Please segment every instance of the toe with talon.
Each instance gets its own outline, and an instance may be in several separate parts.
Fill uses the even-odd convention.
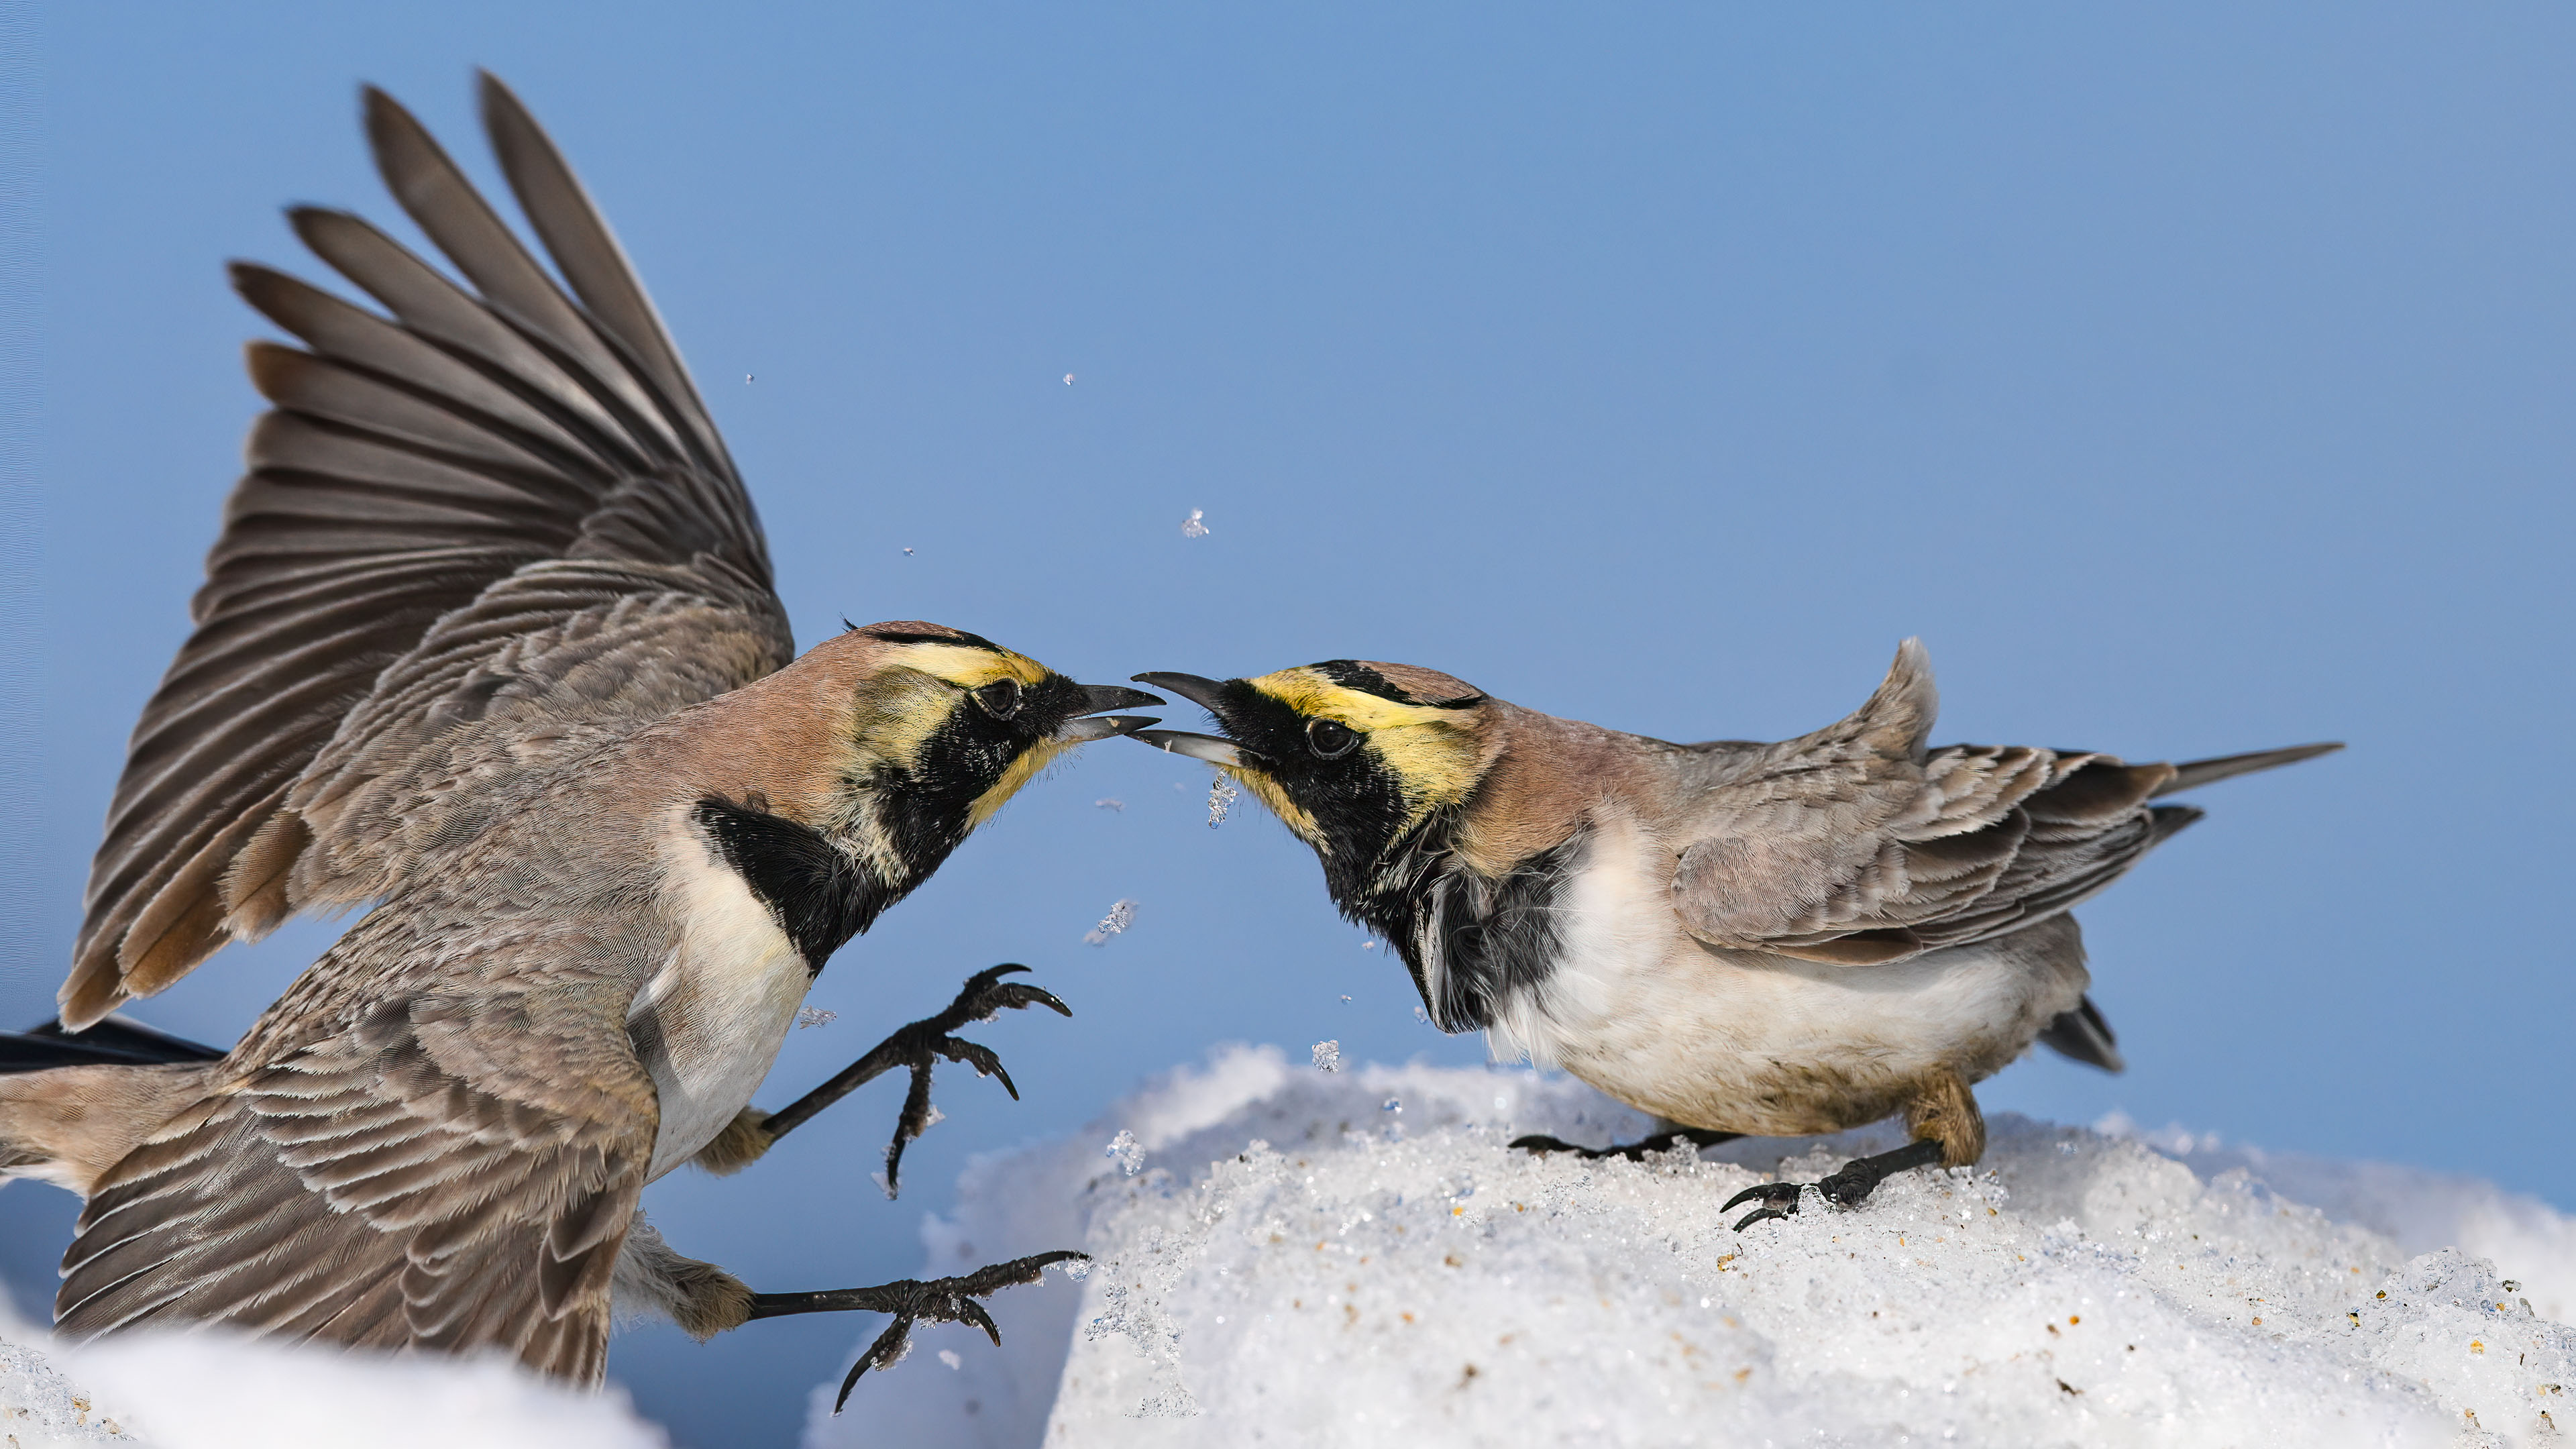
[[[978,1300],[1008,1286],[1038,1282],[1046,1266],[1088,1258],[1080,1251],[1056,1250],[987,1266],[962,1276],[928,1280],[903,1280],[867,1288],[801,1293],[754,1295],[748,1317],[754,1319],[813,1312],[859,1310],[893,1313],[894,1319],[852,1366],[840,1388],[833,1413],[839,1414],[859,1378],[870,1368],[887,1368],[904,1357],[913,1327],[919,1321],[964,1323],[983,1330],[996,1347],[1001,1341],[998,1327]]]
[[[1070,1018],[1070,1008],[1051,992],[1035,985],[1002,978],[1031,969],[1019,963],[1004,963],[971,976],[949,1006],[936,1015],[899,1028],[850,1067],[788,1107],[761,1120],[760,1129],[771,1143],[864,1083],[898,1066],[910,1069],[911,1081],[886,1157],[884,1184],[888,1198],[897,1196],[901,1160],[905,1147],[935,1121],[930,1099],[932,1069],[940,1058],[970,1066],[981,1076],[996,1078],[1015,1101],[1020,1095],[997,1055],[985,1046],[952,1035],[958,1028],[994,1017],[1005,1010],[1042,1006]]]
[[[1721,1206],[1721,1213],[1748,1202],[1759,1202],[1763,1206],[1738,1221],[1733,1230],[1740,1232],[1753,1223],[1769,1219],[1787,1218],[1798,1213],[1803,1186],[1796,1183],[1777,1182],[1756,1185],[1737,1194]]]

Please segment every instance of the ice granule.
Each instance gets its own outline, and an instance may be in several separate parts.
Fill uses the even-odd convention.
[[[1111,938],[1122,933],[1131,926],[1140,903],[1136,900],[1122,898],[1113,904],[1106,916],[1082,938],[1085,944],[1096,947],[1103,946]]]
[[[1330,1073],[1339,1071],[1341,1054],[1338,1040],[1326,1040],[1315,1043],[1311,1048],[1311,1059],[1313,1067],[1321,1071]]]
[[[797,1013],[794,1024],[799,1029],[825,1026],[837,1019],[837,1013],[831,1010],[815,1007],[801,1007]]]
[[[2543,1444],[2576,1401],[2576,1333],[2550,1317],[2576,1283],[2576,1223],[2539,1203],[2410,1169],[2365,1165],[2381,1202],[2404,1200],[2433,1216],[2394,1238],[2285,1198],[2242,1163],[2205,1173],[2137,1141],[1997,1113],[1979,1169],[1898,1173],[1857,1211],[1820,1205],[1738,1235],[1720,1202],[1774,1173],[1803,1182],[1902,1139],[1894,1123],[1824,1139],[1752,1140],[1637,1163],[1529,1156],[1506,1145],[1528,1131],[1593,1143],[1636,1137],[1650,1122],[1563,1077],[1420,1066],[1297,1073],[1275,1048],[1233,1048],[1121,1104],[1124,1137],[1163,1166],[1129,1177],[1102,1163],[1093,1134],[978,1163],[960,1184],[955,1233],[993,1257],[1082,1244],[1101,1270],[1019,1301],[1021,1358],[1006,1412],[994,1353],[881,1398],[880,1440],[1062,1446],[1276,1442],[1333,1445],[2013,1444],[2260,1445]],[[1401,1138],[1357,1130],[1393,1099],[1411,1130]],[[816,1428],[815,1449],[863,1442]]]
[[[1109,810],[1123,813],[1125,806],[1124,801],[1113,797],[1105,797],[1097,799],[1093,802],[1095,808]]]
[[[1181,534],[1186,539],[1195,539],[1208,536],[1211,531],[1203,521],[1203,510],[1192,508],[1181,526]]]
[[[1208,802],[1208,826],[1213,829],[1221,825],[1227,817],[1230,806],[1239,797],[1240,791],[1231,779],[1219,774],[1212,781]]]
[[[1139,1171],[1146,1151],[1131,1130],[1121,1129],[1104,1150],[1104,1155],[1119,1162],[1125,1174],[1131,1176]]]

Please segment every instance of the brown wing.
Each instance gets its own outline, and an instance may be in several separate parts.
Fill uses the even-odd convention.
[[[1938,707],[1929,667],[1919,643],[1908,640],[1879,691],[1856,714],[1814,735],[1768,747],[1746,759],[1709,793],[1671,887],[1676,910],[1692,933],[1710,944],[1834,962],[1870,964],[1991,938],[2062,912],[2111,883],[2159,841],[2199,816],[2197,809],[2144,803],[2178,783],[2177,766],[2128,765],[2108,756],[2024,747],[1923,747]],[[2315,749],[2277,753],[2304,759]]]
[[[658,1115],[652,1083],[634,1057],[619,1016],[632,985],[585,989],[560,985],[522,995],[409,996],[372,1003],[333,1036],[294,1049],[173,1122],[101,1177],[85,1206],[58,1296],[59,1330],[79,1338],[141,1325],[211,1322],[256,1335],[351,1346],[459,1351],[498,1345],[538,1370],[586,1384],[601,1378],[608,1335],[611,1275],[648,1168]]]
[[[412,117],[380,92],[365,93],[366,128],[388,187],[474,290],[459,286],[356,216],[309,208],[290,213],[301,238],[391,315],[381,316],[260,266],[234,268],[241,295],[307,347],[252,344],[249,371],[274,408],[260,418],[192,612],[196,627],[139,721],[93,869],[62,1015],[75,1028],[169,984],[229,940],[254,938],[297,909],[360,902],[387,890],[426,842],[470,830],[474,798],[602,727],[661,714],[742,685],[785,664],[793,649],[753,507],[658,317],[578,182],[514,96],[484,76],[483,117],[513,190],[572,290],[567,297]]]

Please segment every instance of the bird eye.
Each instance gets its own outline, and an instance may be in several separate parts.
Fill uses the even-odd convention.
[[[1007,720],[1013,718],[1020,710],[1022,703],[1021,687],[1017,679],[1005,678],[972,691],[971,697],[984,712],[998,719]]]
[[[1350,752],[1359,741],[1359,734],[1338,722],[1323,719],[1309,721],[1307,732],[1310,749],[1317,757],[1328,760],[1340,758]]]

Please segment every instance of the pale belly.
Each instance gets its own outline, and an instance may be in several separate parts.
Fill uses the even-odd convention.
[[[711,857],[693,831],[681,823],[665,834],[666,899],[672,902],[682,928],[680,946],[635,999],[628,1015],[629,1032],[658,1094],[660,1118],[649,1176],[656,1179],[691,1158],[749,1104],[783,1044],[812,979],[807,963],[739,876]]]
[[[1840,1130],[1883,1118],[1902,1108],[1917,1083],[1945,1070],[1979,1081],[2020,1055],[2054,1016],[2075,1007],[2089,982],[2073,920],[2062,917],[1994,941],[1875,966],[1830,965],[1758,953],[1710,950],[1681,929],[1639,840],[1615,833],[1597,842],[1596,865],[1570,887],[1558,913],[1564,962],[1547,984],[1511,1002],[1489,1031],[1498,1053],[1555,1065],[1631,1106],[1686,1125],[1758,1135],[1793,1135]]]

